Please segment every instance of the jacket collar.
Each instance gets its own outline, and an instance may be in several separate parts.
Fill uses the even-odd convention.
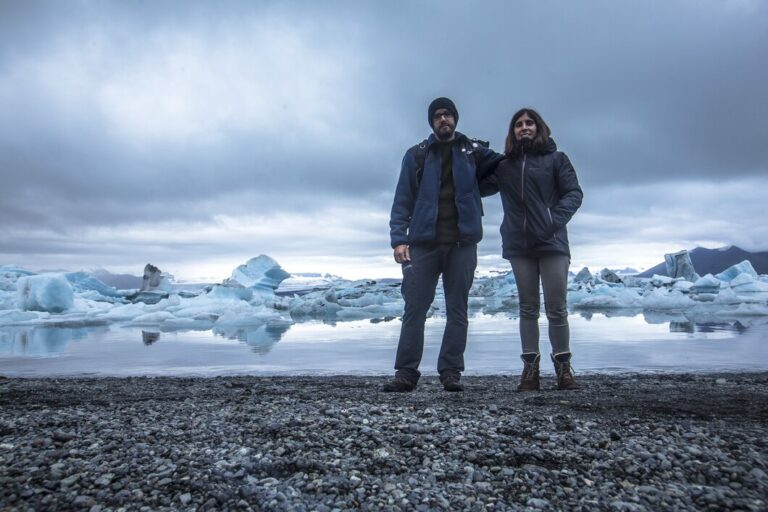
[[[469,141],[468,137],[460,132],[455,131],[455,138],[453,142],[460,141]],[[429,136],[427,140],[427,147],[439,142],[433,131]]]
[[[547,143],[544,148],[544,154],[547,154],[552,153],[557,151],[557,146],[553,138],[549,136]]]

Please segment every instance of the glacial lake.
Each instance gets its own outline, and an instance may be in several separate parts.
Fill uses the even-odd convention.
[[[290,324],[272,324],[200,331],[163,331],[111,325],[74,328],[54,327],[10,327],[0,330],[0,375],[10,377],[85,376],[208,376],[242,374],[259,375],[391,375],[400,326],[398,318],[387,321],[364,320],[332,323],[315,320]],[[577,373],[755,371],[768,370],[768,318],[759,316],[727,321],[714,319],[691,322],[681,315],[614,311],[599,313],[572,313],[570,318],[573,365]],[[520,374],[521,368],[517,315],[504,312],[491,314],[474,311],[471,318],[465,361],[468,375]],[[434,375],[445,319],[438,316],[427,320],[422,370],[425,375]],[[550,351],[546,323],[542,312],[542,355]],[[553,374],[551,364],[542,364],[542,374]]]

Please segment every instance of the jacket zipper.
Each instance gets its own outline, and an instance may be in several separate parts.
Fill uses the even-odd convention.
[[[526,235],[527,233],[527,210],[525,202],[525,187],[524,183],[525,177],[525,166],[527,155],[524,153],[523,158],[521,172],[521,200],[523,208],[524,215],[523,224],[523,228],[524,240],[527,248],[528,243]]]
[[[551,208],[548,207],[547,210],[549,217],[551,225],[554,226],[554,223],[553,218],[551,212]],[[554,240],[558,240],[556,231],[555,233],[554,231],[553,236]]]

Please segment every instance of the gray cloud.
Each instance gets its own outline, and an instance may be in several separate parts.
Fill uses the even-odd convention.
[[[504,2],[406,2],[400,3],[298,2],[232,2],[222,6],[205,3],[13,2],[0,5],[0,167],[4,174],[0,191],[0,263],[62,261],[72,255],[121,262],[108,240],[126,230],[149,226],[217,226],[218,218],[260,218],[265,223],[288,213],[298,223],[327,214],[335,204],[347,214],[375,212],[382,216],[350,233],[293,239],[281,232],[263,232],[265,250],[322,255],[345,254],[368,258],[388,248],[386,216],[403,151],[427,135],[426,104],[437,95],[454,97],[461,113],[459,129],[501,148],[511,113],[525,104],[538,108],[548,121],[561,148],[571,156],[587,193],[582,219],[574,219],[575,238],[595,244],[608,235],[667,242],[677,235],[657,232],[641,211],[661,206],[658,194],[645,192],[684,183],[753,183],[768,168],[767,115],[768,7],[763,1],[655,2],[631,5],[608,2],[519,4]],[[165,244],[132,239],[130,243],[179,258],[237,252],[237,239],[197,240],[192,227],[188,240],[174,238]],[[498,250],[499,208],[490,201],[482,253],[489,256]],[[723,201],[722,217],[736,218],[759,212],[761,201],[751,195],[749,201]],[[757,246],[764,233],[752,223],[730,237]],[[611,216],[637,223],[624,231],[585,221]],[[700,222],[717,233],[709,239],[728,241],[721,225]],[[691,207],[692,216],[712,213]],[[334,219],[328,226],[342,226],[345,219]],[[706,232],[685,239],[704,241]]]

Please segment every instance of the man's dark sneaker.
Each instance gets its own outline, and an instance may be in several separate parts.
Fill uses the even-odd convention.
[[[450,374],[445,377],[441,377],[441,381],[443,385],[445,391],[452,392],[459,392],[464,391],[464,386],[460,382],[460,375],[456,374]]]
[[[416,386],[416,383],[401,377],[396,377],[384,385],[382,389],[385,392],[410,392],[414,390]]]

